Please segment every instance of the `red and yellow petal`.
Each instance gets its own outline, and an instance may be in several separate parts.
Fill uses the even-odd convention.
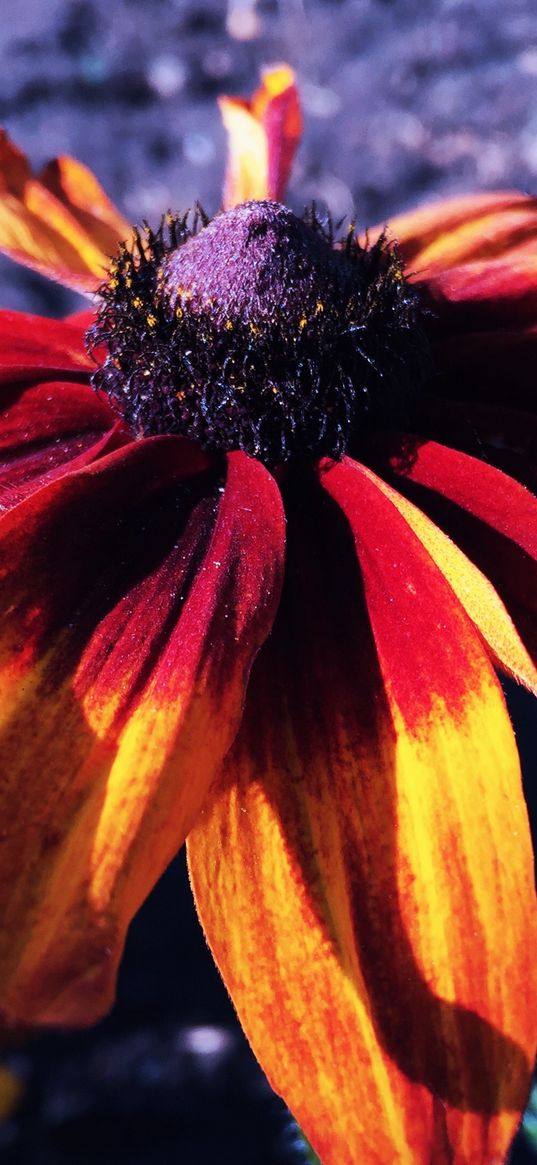
[[[285,64],[263,71],[261,85],[250,100],[231,97],[220,97],[219,104],[224,126],[228,135],[228,158],[224,189],[224,205],[226,209],[251,199],[267,199],[282,200],[288,180],[293,160],[302,132],[301,108],[293,71]]]
[[[537,497],[522,485],[488,463],[433,441],[422,442],[409,440],[403,452],[393,449],[390,464],[399,488],[434,520],[471,559],[491,582],[503,601],[522,639],[533,659],[537,659]]]
[[[50,163],[39,179],[33,176],[25,155],[10,140],[4,130],[0,132],[0,250],[16,261],[24,264],[55,280],[88,294],[92,294],[104,277],[110,256],[114,252],[121,237],[128,237],[130,229],[109,201],[92,174],[81,164],[72,159],[62,158]]]
[[[451,539],[446,536],[421,510],[364,467],[361,467],[361,473],[366,475],[386,497],[404,518],[449,584],[490,650],[493,658],[499,667],[537,694],[537,670],[524,645],[503,603],[489,581]]]
[[[109,1007],[126,929],[131,917],[180,845],[200,808],[213,775],[236,732],[251,662],[270,628],[277,602],[283,551],[283,514],[277,485],[263,467],[239,453],[228,456],[226,478],[219,486],[202,453],[178,438],[154,438],[119,451],[46,487],[19,505],[0,522],[4,569],[1,671],[4,770],[0,790],[2,833],[0,844],[2,1013],[6,1023],[90,1023]]]
[[[118,248],[118,242],[130,239],[132,227],[120,213],[105,193],[92,171],[76,159],[65,154],[50,161],[40,173],[39,180],[67,209],[107,258],[115,254]]]
[[[426,267],[438,272],[461,263],[468,263],[481,258],[491,259],[528,243],[535,249],[537,245],[537,200],[514,191],[507,191],[461,196],[432,203],[395,217],[389,221],[389,236],[396,239],[409,269],[417,273]],[[384,228],[380,226],[370,233],[372,239],[377,237]]]
[[[514,741],[501,693],[481,643],[454,594],[399,510],[367,473],[348,463],[332,467],[322,476],[323,498],[309,495],[289,505],[289,563],[280,614],[253,670],[243,723],[217,783],[187,842],[198,911],[247,1035],[274,1087],[285,1097],[325,1165],[431,1165],[487,1165],[504,1157],[526,1099],[534,1056],[535,965],[533,863]]]

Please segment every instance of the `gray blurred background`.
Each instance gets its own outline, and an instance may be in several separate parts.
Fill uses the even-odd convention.
[[[39,0],[3,0],[0,33],[0,120],[38,167],[56,153],[72,153],[90,166],[129,219],[156,221],[167,207],[180,211],[199,199],[210,214],[219,207],[225,142],[215,102],[218,93],[250,95],[262,66],[285,59],[297,69],[304,107],[305,131],[288,195],[295,210],[313,199],[328,207],[333,217],[354,216],[365,226],[427,198],[468,191],[514,186],[533,192],[537,182],[537,9],[535,0],[277,0]],[[16,307],[29,307],[50,311],[48,294],[36,280],[24,281],[4,262],[0,301]]]
[[[210,214],[219,207],[226,145],[215,102],[219,92],[248,96],[257,84],[260,67],[285,59],[297,69],[306,124],[287,199],[297,211],[314,199],[337,219],[349,215],[365,226],[426,200],[465,191],[516,187],[534,193],[537,186],[537,0],[219,0],[2,0],[0,26],[0,120],[37,168],[57,153],[71,153],[90,166],[129,219],[156,222],[165,209],[184,210],[198,198]],[[305,1158],[283,1104],[271,1094],[240,1033],[193,916],[182,857],[172,867],[132,927],[115,1012],[94,1031],[80,1035],[59,1034],[12,1050],[7,1059],[24,1083],[24,1099],[13,1119],[0,1127],[0,1160],[7,1165],[274,1165],[299,1165]],[[76,296],[0,259],[0,305],[55,315],[78,306]],[[530,774],[532,706],[523,693],[515,692],[510,701]],[[512,1165],[537,1161],[529,1136],[518,1141]]]

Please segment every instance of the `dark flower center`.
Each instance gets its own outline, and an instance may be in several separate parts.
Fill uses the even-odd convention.
[[[277,202],[250,202],[219,215],[209,222],[198,212],[193,223],[169,215],[156,234],[147,227],[131,251],[123,246],[101,291],[101,308],[88,340],[92,349],[104,344],[108,354],[92,379],[139,435],[178,433],[198,441],[209,450],[242,449],[272,466],[295,457],[326,455],[337,457],[362,436],[367,424],[394,426],[408,412],[423,376],[424,350],[415,297],[404,279],[400,259],[382,237],[373,247],[362,248],[351,229],[344,241],[334,242],[331,227],[323,227],[313,210],[302,220]]]

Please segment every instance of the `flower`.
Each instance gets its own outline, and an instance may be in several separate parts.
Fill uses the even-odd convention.
[[[535,1047],[535,971],[532,856],[515,743],[494,667],[533,689],[537,499],[526,489],[536,435],[530,385],[536,318],[536,204],[523,196],[498,194],[443,203],[392,222],[408,272],[379,231],[363,247],[352,233],[336,247],[314,213],[300,221],[277,202],[299,129],[293,78],[280,72],[249,105],[224,105],[230,137],[228,210],[206,225],[170,216],[159,232],[127,233],[94,311],[60,322],[6,312],[0,315],[2,566],[2,696],[4,771],[1,788],[2,1006],[6,1024],[86,1024],[107,1011],[129,920],[187,835],[192,886],[204,931],[254,1050],[326,1165],[387,1162],[488,1165],[503,1160],[527,1097]],[[10,146],[0,218],[0,245],[14,254],[14,223],[21,223],[17,257],[43,269],[46,238],[53,274],[71,281],[90,271],[87,247],[99,245],[86,200],[91,181],[67,158],[55,196],[71,217],[30,216],[35,180]],[[244,117],[264,147],[266,188],[252,190]],[[77,250],[76,214],[82,215],[87,242]],[[422,330],[429,332],[434,372],[424,356]],[[88,324],[95,355],[83,348]]]

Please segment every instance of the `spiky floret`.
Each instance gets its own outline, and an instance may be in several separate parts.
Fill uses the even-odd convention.
[[[192,218],[168,215],[157,231],[136,232],[132,251],[123,246],[112,264],[108,281],[100,290],[101,306],[88,340],[93,351],[103,344],[108,352],[94,376],[94,385],[105,393],[137,434],[178,433],[196,440],[209,450],[241,449],[272,465],[305,455],[339,456],[359,437],[366,423],[394,425],[409,408],[423,376],[424,349],[415,296],[404,279],[401,260],[383,236],[371,247],[361,247],[351,226],[344,240],[335,242],[331,225],[323,225],[312,208],[301,220],[277,202],[249,202],[208,220],[198,208]]]

